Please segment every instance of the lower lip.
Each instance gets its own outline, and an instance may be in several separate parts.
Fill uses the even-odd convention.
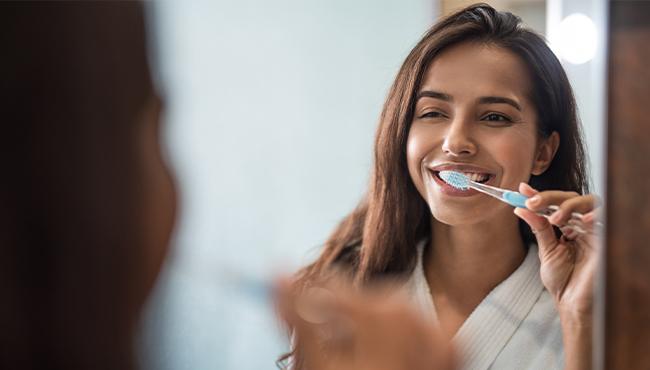
[[[452,196],[461,197],[467,197],[479,194],[479,192],[474,189],[470,188],[466,190],[461,190],[454,187],[448,184],[438,177],[435,173],[431,171],[430,173],[434,180],[440,187],[443,194]]]

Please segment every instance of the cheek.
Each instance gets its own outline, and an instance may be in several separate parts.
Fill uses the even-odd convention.
[[[534,159],[536,140],[532,134],[522,135],[505,136],[496,140],[492,147],[496,149],[493,152],[495,159],[503,169],[504,181],[511,185],[518,185],[518,182],[527,181],[531,173]]]
[[[422,193],[424,190],[423,182],[421,176],[421,165],[427,154],[431,153],[435,145],[432,134],[417,124],[413,124],[409,132],[406,147],[406,152],[409,174],[417,189]]]

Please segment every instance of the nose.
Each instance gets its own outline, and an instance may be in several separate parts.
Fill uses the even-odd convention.
[[[469,157],[475,155],[477,151],[477,146],[471,136],[471,122],[470,122],[459,117],[459,119],[454,120],[450,125],[441,149],[446,155],[454,157]]]

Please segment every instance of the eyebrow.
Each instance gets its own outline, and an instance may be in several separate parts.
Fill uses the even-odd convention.
[[[428,90],[424,90],[422,91],[421,91],[417,94],[416,101],[424,97],[434,98],[437,99],[445,101],[453,101],[453,99],[450,95],[435,91]]]
[[[509,98],[496,96],[486,96],[478,99],[478,104],[507,104],[512,106],[521,112],[521,106],[514,100]],[[449,102],[453,101],[453,97],[447,94],[435,91],[428,90],[424,90],[417,93],[416,101],[424,97],[427,97],[441,100]]]
[[[521,107],[520,106],[517,102],[512,99],[503,97],[491,96],[487,96],[489,97],[483,97],[479,98],[478,103],[481,104],[507,104],[512,106],[518,110],[521,111]]]

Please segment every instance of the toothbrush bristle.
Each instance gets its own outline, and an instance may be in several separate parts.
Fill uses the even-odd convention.
[[[467,190],[469,187],[469,178],[463,174],[455,171],[440,171],[438,175],[443,180],[448,184],[457,189],[462,190]]]

